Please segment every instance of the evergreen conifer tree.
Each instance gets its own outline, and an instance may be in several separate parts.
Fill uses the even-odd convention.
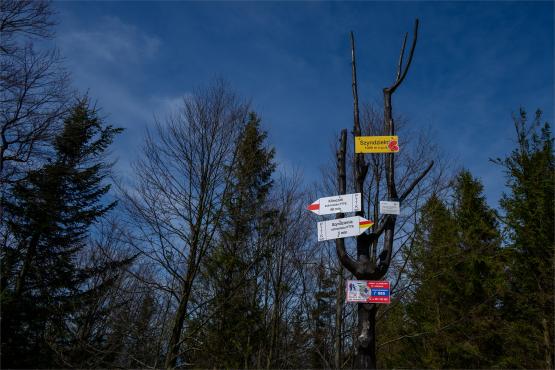
[[[410,271],[409,275],[411,282],[415,287],[411,301],[407,306],[408,326],[403,334],[409,336],[408,343],[403,343],[406,350],[406,359],[408,363],[403,366],[425,368],[442,368],[446,367],[445,355],[453,340],[446,330],[445,325],[456,320],[458,309],[452,307],[455,298],[452,290],[458,283],[454,269],[462,257],[457,249],[456,238],[457,230],[456,223],[451,213],[441,199],[436,196],[432,196],[423,207],[414,242],[412,255],[410,257]]]
[[[115,202],[104,202],[103,197],[111,187],[103,183],[110,167],[103,155],[120,129],[104,125],[95,110],[91,108],[86,97],[78,101],[64,121],[63,129],[53,141],[54,157],[40,168],[29,172],[24,180],[16,185],[11,196],[2,200],[10,231],[14,236],[13,243],[2,246],[2,270],[3,276],[1,289],[2,317],[2,367],[48,367],[69,365],[57,363],[54,348],[70,348],[72,337],[69,333],[79,326],[79,322],[72,322],[78,309],[97,297],[99,286],[95,291],[87,290],[85,284],[93,275],[101,272],[102,268],[88,268],[80,264],[78,257],[86,245],[89,227],[115,206]]]
[[[519,115],[513,118],[517,134],[517,146],[507,158],[493,161],[504,167],[509,192],[503,195],[500,203],[505,213],[506,230],[508,235],[507,257],[508,261],[507,277],[509,289],[505,297],[503,307],[505,323],[505,350],[501,367],[553,368],[554,362],[554,256],[555,160],[553,150],[553,138],[549,123],[541,124],[542,116],[541,111],[537,111],[531,125],[525,111],[521,109]]]
[[[458,299],[454,301],[459,306],[460,318],[459,325],[454,325],[459,331],[458,342],[451,351],[453,360],[448,365],[449,367],[484,368],[495,366],[503,350],[500,330],[502,326],[499,307],[505,287],[503,272],[504,263],[501,246],[501,236],[496,214],[486,203],[482,184],[467,171],[462,171],[457,177],[455,186],[454,217],[457,224],[457,247],[463,258],[460,264],[455,267],[458,283],[452,290]]]
[[[200,358],[210,359],[208,363],[201,361],[197,363],[209,366],[236,368],[256,367],[255,356],[259,349],[266,341],[264,329],[264,315],[256,296],[258,282],[252,272],[261,263],[268,247],[262,240],[267,238],[272,228],[271,221],[275,214],[267,205],[267,198],[272,185],[272,177],[275,167],[273,160],[275,150],[268,147],[266,141],[267,134],[260,128],[260,120],[255,113],[250,113],[249,118],[238,141],[235,165],[228,169],[231,188],[226,198],[220,231],[220,241],[208,260],[205,275],[216,296],[210,312],[213,317],[205,333],[207,348],[217,348],[216,353],[200,354]]]
[[[410,324],[408,332],[410,353],[408,366],[428,368],[482,368],[494,366],[501,350],[499,301],[503,291],[502,266],[500,235],[494,211],[488,207],[482,194],[482,186],[468,171],[462,171],[455,179],[452,208],[448,209],[440,199],[432,197],[424,207],[418,228],[410,275],[417,287],[412,301],[406,309]]]

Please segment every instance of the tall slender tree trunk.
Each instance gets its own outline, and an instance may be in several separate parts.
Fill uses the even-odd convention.
[[[40,232],[35,232],[32,236],[28,244],[27,252],[25,258],[22,268],[17,278],[15,286],[14,297],[16,299],[18,299],[22,293],[28,271],[35,256],[40,236]]]
[[[339,370],[342,366],[342,355],[343,347],[342,338],[343,316],[343,298],[345,293],[344,270],[343,266],[339,263],[338,280],[338,287],[336,297],[336,310],[335,325],[336,329],[335,334],[335,348],[334,367]]]
[[[553,357],[553,351],[552,353],[553,344],[550,340],[549,335],[549,330],[547,320],[543,317],[542,322],[544,334],[545,356],[545,364],[547,369],[552,369],[553,367],[552,359]]]
[[[267,358],[266,368],[270,369],[272,365],[274,357],[276,357],[277,348],[278,328],[279,323],[280,295],[280,289],[278,283],[278,288],[275,295],[276,302],[274,304],[272,311],[272,321],[270,342],[269,351]]]
[[[181,298],[179,302],[178,308],[175,314],[174,321],[172,328],[172,333],[168,345],[168,351],[166,355],[164,368],[171,369],[175,368],[177,359],[180,352],[180,346],[181,332],[183,328],[184,321],[186,314],[192,286],[192,271],[189,269],[186,280],[183,287]]]

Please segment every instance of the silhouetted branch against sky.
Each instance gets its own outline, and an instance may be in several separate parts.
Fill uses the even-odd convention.
[[[523,106],[529,110],[542,109],[548,121],[553,121],[553,2],[506,3],[498,2],[477,3],[363,2],[281,3],[99,2],[55,2],[59,25],[54,40],[60,47],[78,88],[89,91],[115,124],[128,128],[115,144],[121,173],[129,173],[128,166],[135,159],[145,127],[153,124],[153,115],[163,115],[195,86],[202,85],[216,76],[222,76],[243,95],[250,98],[276,148],[276,159],[283,168],[299,167],[308,182],[319,180],[319,169],[327,160],[328,142],[351,118],[350,54],[349,33],[352,29],[358,37],[357,46],[359,90],[361,101],[381,104],[381,90],[397,72],[399,46],[417,16],[420,20],[418,51],[409,74],[395,97],[397,113],[408,119],[413,130],[429,129],[438,147],[483,180],[490,205],[496,204],[503,184],[502,173],[488,162],[489,158],[506,155],[512,146],[512,112]]]

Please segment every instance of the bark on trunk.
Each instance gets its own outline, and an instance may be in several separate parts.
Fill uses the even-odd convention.
[[[15,299],[18,299],[23,291],[26,278],[28,271],[35,256],[40,236],[40,233],[36,232],[31,238],[29,242],[26,256],[21,270],[18,276],[16,281],[14,295]]]
[[[343,303],[343,295],[345,294],[343,270],[342,262],[339,266],[339,285],[337,290],[336,309],[336,318],[335,323],[336,327],[335,348],[336,352],[335,353],[334,364],[336,369],[340,369],[342,364],[342,325]],[[346,168],[345,170],[347,130],[343,129],[340,138],[340,146],[337,152],[338,188],[339,194],[346,194]],[[335,239],[336,249],[337,250],[345,251],[345,244],[344,239]],[[343,213],[336,214],[336,219],[345,217]]]
[[[176,312],[172,329],[172,333],[168,345],[168,351],[166,355],[164,368],[171,369],[175,368],[177,359],[179,355],[181,332],[183,328],[184,320],[186,315],[188,303],[190,295],[192,283],[192,277],[188,276],[185,283],[177,311]]]
[[[343,309],[343,297],[345,293],[345,286],[343,273],[344,269],[340,263],[338,275],[338,286],[336,300],[336,311],[335,324],[336,328],[335,335],[335,350],[334,365],[335,369],[340,369],[342,366],[342,352],[343,348],[342,343]]]
[[[355,368],[364,369],[376,369],[376,365],[377,361],[376,356],[376,337],[375,328],[377,307],[374,304],[360,303],[358,305],[358,332],[360,333],[357,339],[357,344],[355,362]]]
[[[552,369],[553,367],[552,359],[553,357],[553,353],[551,352],[552,344],[549,337],[549,329],[547,321],[544,317],[542,321],[542,322],[544,333],[545,356],[545,361],[547,370],[548,369]]]
[[[194,266],[191,266],[191,262],[189,262],[189,268],[187,271],[187,276],[183,285],[183,289],[181,293],[181,299],[175,313],[170,340],[168,343],[168,353],[166,354],[166,358],[164,362],[164,368],[168,369],[172,369],[174,368],[180,353],[181,341],[181,333],[187,312],[187,307],[189,303],[189,299],[191,296],[191,291],[193,284]],[[194,261],[194,256],[191,256],[192,260],[190,261]]]

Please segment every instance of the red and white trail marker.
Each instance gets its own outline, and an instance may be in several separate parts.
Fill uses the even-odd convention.
[[[321,198],[309,205],[307,209],[319,215],[323,215],[339,213],[352,212],[361,211],[361,193],[354,193],[352,194],[348,194]]]
[[[319,222],[317,223],[318,233],[318,241],[322,241],[348,237],[357,236],[361,234],[375,223],[360,216],[355,216],[353,217],[349,217]]]

